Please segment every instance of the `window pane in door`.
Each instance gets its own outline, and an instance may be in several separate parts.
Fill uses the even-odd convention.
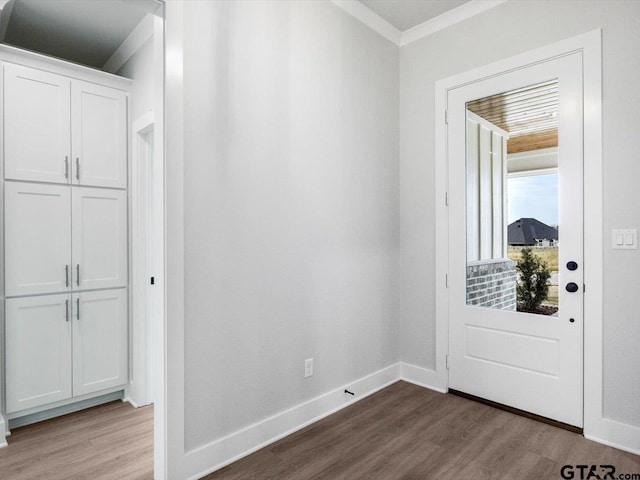
[[[548,315],[558,315],[558,258],[559,238],[558,215],[558,83],[554,80],[480,99],[467,103],[466,120],[466,242],[467,248],[466,303],[473,306]]]

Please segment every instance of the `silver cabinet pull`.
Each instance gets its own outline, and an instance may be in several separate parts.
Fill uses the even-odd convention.
[[[77,320],[80,320],[80,308],[79,297],[77,297],[76,302],[76,310]]]
[[[76,178],[79,182],[80,177],[79,168],[79,157],[76,157]]]
[[[67,298],[65,301],[65,317],[67,323],[69,320],[69,301]]]
[[[77,264],[76,267],[76,282],[77,286],[80,286],[80,277],[79,264]]]
[[[68,156],[65,156],[65,179],[68,179],[69,177],[69,160]]]
[[[65,265],[65,286],[68,287],[69,287],[69,265]]]

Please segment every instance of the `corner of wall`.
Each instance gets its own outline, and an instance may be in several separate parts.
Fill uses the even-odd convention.
[[[446,373],[438,372],[438,371],[406,363],[400,362],[400,380],[404,381],[432,390],[442,393],[447,393],[447,382]]]

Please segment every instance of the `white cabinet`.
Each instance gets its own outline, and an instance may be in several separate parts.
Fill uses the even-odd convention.
[[[5,296],[26,295],[69,291],[71,283],[71,193],[69,187],[58,185],[48,185],[17,182],[5,182]]]
[[[5,359],[6,411],[14,418],[86,399],[123,388],[128,380],[128,301],[127,132],[127,94],[125,83],[105,77],[83,73],[82,80],[65,76],[66,69],[56,66],[54,74],[40,69],[2,62],[2,154],[4,162],[4,293],[5,303]],[[27,62],[34,67],[48,67],[35,61]],[[110,86],[100,85],[101,79]]]
[[[6,299],[6,337],[11,340],[6,342],[7,413],[13,413],[127,384],[128,373],[127,290],[122,289]]]
[[[91,393],[127,383],[128,367],[127,300],[126,289],[107,290],[73,294],[74,315],[73,320],[73,394],[75,396]]]
[[[6,393],[6,406],[8,414],[14,412],[70,398],[72,394],[72,383],[71,372],[72,364],[70,294],[6,299]]]
[[[127,221],[126,192],[121,190],[72,187],[72,209],[73,225],[72,230],[74,290],[120,287],[127,285]]]
[[[11,64],[4,64],[4,160],[5,178],[60,183],[68,183],[70,174],[70,82],[69,78],[30,68]]]
[[[62,183],[72,183],[78,185],[119,188],[127,188],[127,95],[124,91],[47,72],[38,69],[4,63],[4,101],[5,179]]]
[[[82,81],[73,81],[71,87],[72,123],[72,146],[73,168],[72,183],[80,185],[87,185],[122,188],[126,188],[127,131],[126,126],[126,94],[122,91]]]
[[[36,184],[17,182],[5,182],[5,295],[10,296],[54,293],[79,290],[123,287],[127,285],[127,214],[126,191],[94,188]]]

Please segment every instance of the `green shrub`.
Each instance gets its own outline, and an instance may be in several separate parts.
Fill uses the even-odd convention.
[[[517,263],[517,270],[520,274],[520,278],[517,286],[517,299],[520,310],[525,311],[532,312],[536,311],[547,297],[549,288],[550,271],[546,263],[538,258],[529,248],[521,250],[521,256]]]

